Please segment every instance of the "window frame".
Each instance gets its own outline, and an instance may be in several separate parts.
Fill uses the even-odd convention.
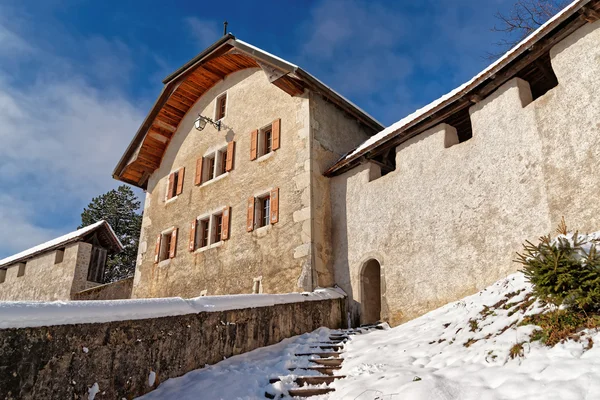
[[[211,210],[211,211],[196,217],[196,230],[194,240],[194,252],[207,250],[207,249],[221,245],[225,241],[223,238],[223,222],[224,210],[229,208],[227,205]],[[203,233],[207,234],[205,238],[202,237]]]
[[[270,191],[266,193],[256,197],[255,204],[255,224],[257,229],[270,225],[271,225],[270,219],[271,205],[271,196]]]
[[[227,160],[227,145],[226,145],[218,148],[218,149],[207,152],[202,158],[202,169],[201,186],[215,180],[220,177],[228,173],[226,166]]]
[[[167,175],[166,183],[165,184],[165,201],[169,201],[174,199],[178,197],[177,190],[177,188],[179,180],[179,173],[180,169],[178,168]],[[169,184],[170,178],[173,174],[173,186],[171,189],[171,193],[169,193]]]
[[[170,259],[170,251],[171,247],[172,235],[176,228],[177,227],[172,227],[168,229],[161,232],[160,247],[159,252],[158,263],[165,261]]]
[[[258,130],[257,141],[258,141],[257,148],[257,158],[260,158],[274,152],[273,147],[273,123],[268,123],[270,124],[264,126]]]
[[[223,119],[227,115],[228,103],[228,96],[227,91],[226,91],[217,96],[215,104],[215,116],[214,120],[219,121]],[[222,102],[224,102],[224,107],[222,106]]]

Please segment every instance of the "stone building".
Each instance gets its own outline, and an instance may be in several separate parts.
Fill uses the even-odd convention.
[[[114,177],[147,190],[134,290],[135,297],[297,291],[338,284],[348,293],[351,315],[357,323],[384,319],[395,325],[475,291],[519,268],[512,260],[524,240],[550,233],[563,215],[572,227],[588,231],[600,229],[598,170],[600,166],[600,29],[598,0],[581,0],[574,3],[469,82],[386,129],[302,69],[227,35],[166,79],[163,91],[115,170]]]
[[[139,254],[134,284],[133,297],[193,296],[244,293],[277,293],[311,290],[317,286],[329,286],[335,284],[328,240],[330,228],[329,180],[322,173],[343,155],[383,128],[378,122],[300,68],[243,42],[230,35],[226,35],[166,79],[164,89],[116,168],[114,177],[146,190]]]
[[[0,260],[0,301],[33,300],[68,300],[81,297],[80,293],[103,284],[104,271],[107,257],[123,250],[122,244],[107,222],[101,221],[4,259]]]

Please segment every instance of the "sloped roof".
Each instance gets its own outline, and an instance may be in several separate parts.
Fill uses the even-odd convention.
[[[93,224],[54,239],[16,254],[0,260],[0,268],[21,262],[23,262],[40,254],[58,249],[68,244],[87,239],[85,238],[97,231],[102,231],[107,236],[111,243],[113,251],[117,253],[123,250],[123,246],[108,222],[102,220]]]
[[[467,82],[443,96],[400,120],[368,139],[362,144],[339,160],[324,173],[328,176],[337,175],[359,164],[361,159],[375,153],[382,147],[396,146],[401,143],[436,125],[456,112],[466,107],[484,97],[513,77],[564,38],[586,23],[597,20],[600,6],[600,0],[575,0],[522,41],[485,69]]]
[[[146,187],[148,177],[159,167],[163,156],[173,135],[187,113],[200,97],[229,74],[248,68],[262,68],[268,76],[270,82],[292,96],[302,95],[307,88],[320,94],[366,127],[373,134],[381,130],[384,126],[364,111],[308,73],[295,65],[247,43],[237,39],[231,34],[227,34],[165,79],[162,92],[114,170],[113,174],[114,178],[142,188]]]

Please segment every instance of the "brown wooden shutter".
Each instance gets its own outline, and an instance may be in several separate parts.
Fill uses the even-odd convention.
[[[155,255],[154,262],[157,263],[159,262],[160,248],[161,243],[161,239],[162,235],[160,234],[159,233],[156,240],[155,251]]]
[[[178,170],[178,175],[177,188],[176,195],[180,195],[182,192],[183,191],[184,175],[185,168],[183,167]]]
[[[280,131],[281,119],[277,119],[273,121],[272,126],[272,150],[276,150],[280,148]]]
[[[194,184],[196,185],[200,185],[202,182],[203,159],[204,158],[199,158],[196,163],[196,167]]]
[[[227,146],[226,165],[226,171],[228,172],[232,170],[233,168],[234,153],[235,145],[235,141],[230,141]]]
[[[250,197],[248,198],[247,209],[247,231],[249,232],[253,231],[254,227],[254,211],[255,199],[254,197]]]
[[[189,251],[192,252],[195,250],[195,241],[196,231],[197,221],[195,218],[191,224],[190,234],[189,245]]]
[[[251,155],[250,159],[254,161],[257,157],[257,153],[258,135],[258,130],[253,130],[251,133]]]
[[[270,197],[270,220],[271,224],[274,224],[278,222],[279,216],[279,188],[274,188],[276,189],[271,190]]]
[[[231,207],[225,207],[223,211],[222,218],[221,240],[225,240],[229,239],[229,227],[230,213]]]
[[[169,176],[168,186],[167,199],[171,199],[173,196],[174,177],[175,177],[174,173],[171,173]]]
[[[176,256],[177,238],[178,228],[175,228],[171,234],[171,241],[170,245],[169,258],[173,258]]]

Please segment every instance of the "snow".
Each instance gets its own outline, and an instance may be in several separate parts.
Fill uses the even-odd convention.
[[[148,377],[148,386],[153,387],[155,383],[156,379],[156,372],[155,372],[151,370]]]
[[[88,389],[88,400],[94,400],[97,393],[100,391],[98,383],[96,383],[98,382],[94,383],[92,387]]]
[[[512,57],[517,55],[530,46],[529,42],[543,30],[566,14],[573,12],[585,3],[580,0],[576,0],[559,12],[518,44],[489,66],[467,82],[451,91],[445,95],[405,117],[383,130],[368,139],[354,150],[346,155],[342,160],[347,160],[353,157],[377,142],[400,131],[408,125],[423,117],[430,111],[451,99],[455,98],[461,92],[482,78],[492,75],[497,66],[506,62]]]
[[[563,342],[550,349],[538,342],[527,343],[535,326],[518,324],[527,316],[547,310],[530,297],[531,287],[522,273],[515,273],[476,294],[444,306],[398,327],[354,336],[345,344],[342,368],[337,374],[347,376],[329,385],[337,391],[311,399],[398,400],[443,400],[558,399],[562,400],[596,399],[600,393],[600,345],[586,350],[587,340]],[[164,382],[154,391],[144,396],[140,400],[167,399],[185,400],[198,398],[223,399],[262,399],[266,391],[284,393],[293,386],[294,376],[286,368],[306,365],[308,358],[293,356],[299,352],[305,352],[311,344],[328,340],[330,330],[322,328],[317,331],[285,340],[278,344],[253,351]],[[524,342],[524,356],[511,358],[510,350],[518,342]],[[600,344],[600,332],[586,331],[587,337]],[[269,378],[282,377],[282,382],[270,385]],[[313,371],[303,371],[300,375],[306,375]]]
[[[102,220],[95,223],[75,231],[69,233],[44,243],[0,260],[0,266],[8,265],[12,263],[16,260],[26,258],[32,255],[54,247],[59,246],[62,244],[85,235],[88,233],[93,231],[103,224],[106,224],[114,237],[118,242],[121,248],[123,247],[119,239],[108,222]]]
[[[26,301],[0,302],[0,329],[32,327],[84,323],[96,323],[126,320],[132,320],[189,314],[204,312],[213,312],[237,309],[271,306],[279,304],[342,298],[345,294],[338,288],[317,289],[313,292],[282,294],[253,294],[218,296],[205,296],[189,299],[185,299],[178,297],[168,298],[92,301],[64,301],[42,302]]]

